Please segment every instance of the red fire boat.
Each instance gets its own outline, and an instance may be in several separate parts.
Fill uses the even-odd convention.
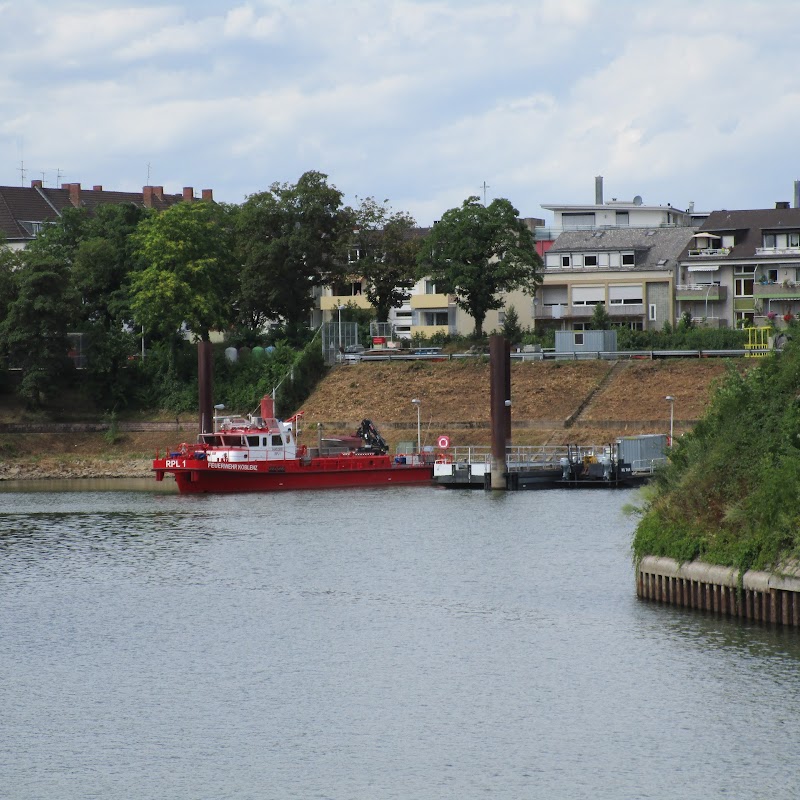
[[[434,463],[418,453],[390,456],[386,443],[370,421],[365,418],[353,436],[330,439],[319,439],[316,446],[309,447],[297,441],[296,425],[299,414],[285,422],[275,418],[272,398],[266,396],[261,400],[260,413],[242,417],[214,416],[214,432],[199,434],[197,445],[182,444],[162,458],[157,456],[152,465],[158,482],[167,474],[173,475],[181,494],[251,492],[414,484],[432,484]]]

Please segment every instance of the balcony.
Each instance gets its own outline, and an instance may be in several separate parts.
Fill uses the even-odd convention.
[[[322,311],[335,311],[341,306],[354,305],[360,309],[371,309],[372,306],[365,295],[333,295],[329,296],[323,296],[319,298],[319,306]]]
[[[714,284],[706,284],[702,285],[677,285],[675,297],[677,301],[705,301],[714,302],[725,301],[727,298],[727,287]]]
[[[800,247],[787,247],[783,248],[771,247],[773,248],[765,247],[760,247],[755,250],[756,255],[767,256],[773,255],[780,256],[789,256],[800,257]]]
[[[753,293],[755,298],[766,299],[785,299],[790,300],[800,298],[800,286],[791,281],[785,281],[781,283],[769,283],[763,284],[756,282],[753,288]]]
[[[607,307],[606,310],[608,314],[612,319],[634,317],[641,317],[645,314],[644,304],[612,304]]]
[[[432,294],[412,294],[409,299],[409,303],[412,309],[441,309],[446,310],[449,303],[449,295],[440,293]]]
[[[727,256],[730,252],[730,248],[707,248],[691,249],[687,252],[690,257],[714,257]]]
[[[447,335],[451,333],[455,333],[455,331],[451,331],[448,325],[412,325],[410,329],[410,334],[412,338],[418,335],[427,338],[429,338],[435,334],[442,334]]]

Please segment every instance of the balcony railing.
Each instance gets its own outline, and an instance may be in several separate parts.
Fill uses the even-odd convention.
[[[754,297],[766,299],[795,299],[800,298],[800,286],[790,281],[785,281],[781,283],[771,283],[763,284],[756,282],[753,288]]]
[[[800,247],[787,247],[783,248],[771,247],[773,248],[765,247],[758,247],[755,251],[756,255],[781,255],[800,256]]]
[[[727,299],[727,287],[714,284],[696,285],[678,285],[675,292],[676,300],[681,301],[707,301],[711,302],[724,301]]]
[[[589,319],[594,313],[594,306],[572,305],[563,304],[554,306],[534,306],[534,318],[538,320],[567,319]],[[645,312],[644,304],[613,304],[605,307],[608,315],[613,318],[618,318],[636,316],[643,316]]]
[[[727,256],[730,252],[730,248],[724,247],[722,248],[707,248],[691,249],[687,252],[690,257],[712,257]]]

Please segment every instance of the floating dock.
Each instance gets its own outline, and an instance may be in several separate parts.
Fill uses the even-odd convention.
[[[613,443],[597,446],[570,445],[562,446],[507,446],[503,476],[507,490],[555,488],[627,487],[637,485],[651,478],[655,471],[666,462],[666,435],[648,435],[632,437],[620,437]],[[454,447],[437,455],[433,472],[435,483],[448,488],[491,488],[491,475],[494,462],[491,447]]]
[[[800,564],[791,565],[779,573],[748,571],[740,577],[739,570],[696,562],[681,563],[669,558],[646,555],[637,567],[637,596],[644,600],[704,611],[727,617],[734,617],[783,626],[800,627]]]

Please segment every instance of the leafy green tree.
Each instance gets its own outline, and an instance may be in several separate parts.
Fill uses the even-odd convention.
[[[592,330],[610,330],[612,323],[610,316],[607,311],[605,304],[601,302],[594,305],[592,316],[590,322],[590,326]]]
[[[334,282],[344,274],[346,238],[348,217],[342,209],[342,193],[327,183],[327,176],[311,170],[303,174],[296,184],[274,183],[268,191],[251,195],[241,207],[236,226],[236,249],[240,266],[236,305],[241,323],[253,330],[260,330],[269,321],[282,321],[287,330],[306,325],[314,303],[312,289]]]
[[[416,263],[419,241],[415,235],[416,221],[406,212],[392,212],[385,202],[381,204],[370,197],[362,200],[358,209],[352,210],[353,222],[350,244],[350,272],[365,280],[367,298],[376,310],[377,322],[386,322],[392,308],[399,308],[406,299],[416,280]]]
[[[210,330],[224,330],[233,320],[232,299],[235,275],[234,271],[232,209],[212,202],[196,201],[176,204],[163,212],[150,214],[140,223],[134,236],[135,254],[142,262],[142,269],[133,275],[130,283],[131,307],[135,320],[148,331],[166,338],[173,336],[184,324],[197,337],[206,341],[210,340]]]
[[[538,270],[542,263],[535,250],[532,231],[518,218],[518,212],[507,199],[496,199],[487,207],[481,204],[478,197],[473,196],[466,199],[461,207],[448,210],[422,243],[418,259],[419,274],[429,276],[441,291],[456,294],[456,304],[474,318],[476,337],[481,335],[487,311],[502,308],[502,293],[520,289],[531,295],[541,280]]]
[[[0,340],[12,359],[22,370],[20,393],[31,407],[38,407],[59,388],[69,369],[67,334],[70,322],[74,319],[77,300],[72,289],[68,266],[56,256],[34,250],[21,254],[21,267],[12,273],[13,297],[0,324]]]

